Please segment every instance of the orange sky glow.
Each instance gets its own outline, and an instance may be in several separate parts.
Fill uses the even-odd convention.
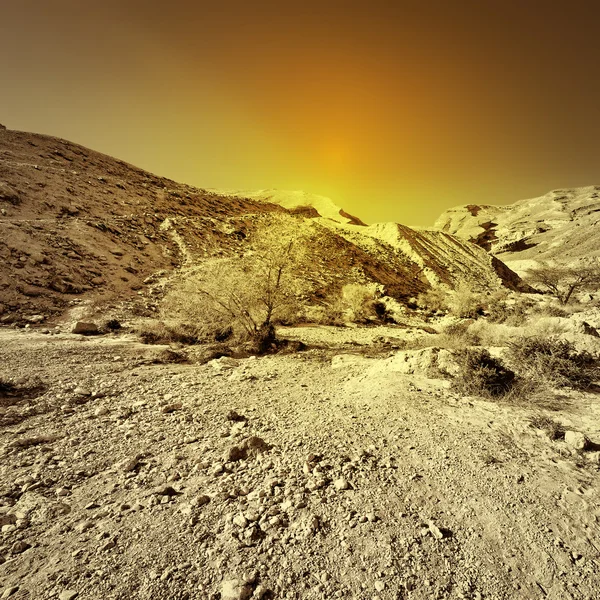
[[[329,197],[367,222],[396,221],[409,225],[430,225],[444,208],[467,203],[508,203],[556,188],[600,184],[600,51],[596,30],[600,10],[591,2],[480,1],[476,2],[307,2],[289,4],[280,2],[126,1],[21,0],[3,5],[0,31],[4,51],[0,60],[0,122],[12,128],[60,136],[117,157],[164,176],[201,187],[250,190],[266,188],[299,189]]]

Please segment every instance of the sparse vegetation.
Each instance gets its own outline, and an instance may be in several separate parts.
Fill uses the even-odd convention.
[[[334,324],[341,324],[345,322],[360,323],[365,323],[387,319],[387,311],[385,305],[379,301],[379,293],[378,286],[374,285],[356,284],[346,284],[341,289],[326,305],[324,319],[327,322]]]

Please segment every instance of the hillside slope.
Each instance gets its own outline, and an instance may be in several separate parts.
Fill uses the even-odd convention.
[[[600,186],[552,191],[543,196],[519,201],[509,206],[471,205],[452,208],[441,215],[434,226],[443,231],[471,241],[490,251],[510,266],[518,270],[532,266],[536,261],[547,260],[574,261],[580,258],[600,255]]]
[[[299,233],[309,240],[316,292],[320,298],[349,282],[377,283],[398,300],[407,299],[441,282],[452,286],[471,276],[491,287],[519,285],[517,279],[476,247],[446,234],[417,232],[396,224],[368,227],[342,211],[328,199],[295,192],[290,195],[218,193],[178,183],[154,175],[126,163],[58,138],[0,129],[0,323],[25,322],[35,323],[57,316],[81,300],[134,299],[150,310],[156,303],[147,284],[179,273],[178,269],[212,256],[239,255],[251,249],[251,232],[262,225],[278,227],[278,221],[268,215],[290,215]],[[398,231],[396,238],[380,231]]]

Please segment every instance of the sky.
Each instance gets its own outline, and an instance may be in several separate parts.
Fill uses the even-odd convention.
[[[327,196],[366,222],[395,221],[409,225],[431,225],[442,211],[459,204],[505,204],[560,188],[600,184],[600,45],[597,38],[600,9],[596,2],[509,0],[391,2],[387,1],[303,2],[144,0],[3,0],[0,9],[0,122],[12,129],[55,135],[111,155],[169,178],[201,187],[227,189],[296,189]]]

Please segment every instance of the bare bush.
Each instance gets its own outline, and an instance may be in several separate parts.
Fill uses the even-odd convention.
[[[363,323],[379,319],[385,317],[385,306],[382,310],[378,301],[378,286],[374,284],[369,285],[363,284],[346,284],[341,289],[328,304],[328,308],[327,313],[332,322],[337,323],[344,322]]]
[[[578,265],[573,265],[541,263],[538,267],[528,270],[526,278],[528,283],[539,286],[553,295],[563,305],[568,303],[576,293],[584,291],[596,291],[600,285],[600,263],[596,261],[581,261]]]
[[[457,317],[464,318],[474,318],[483,313],[486,303],[485,297],[480,293],[467,284],[461,282],[454,291],[448,298],[448,307],[450,314]]]
[[[421,294],[417,298],[417,306],[434,312],[444,312],[460,318],[475,318],[484,313],[487,306],[491,303],[492,297],[490,294],[485,294],[466,283],[462,282],[458,284],[455,290],[450,290],[440,287],[432,288],[426,292]]]
[[[540,383],[554,387],[569,387],[579,389],[585,389],[600,378],[600,365],[594,357],[586,352],[577,350],[571,342],[550,337],[525,337],[513,341],[509,343],[511,361],[519,367],[521,376]]]
[[[170,344],[174,343],[187,344],[195,344],[202,341],[198,334],[198,330],[194,327],[188,324],[175,321],[166,322],[153,319],[144,319],[137,328],[137,333],[143,342],[149,344]]]

